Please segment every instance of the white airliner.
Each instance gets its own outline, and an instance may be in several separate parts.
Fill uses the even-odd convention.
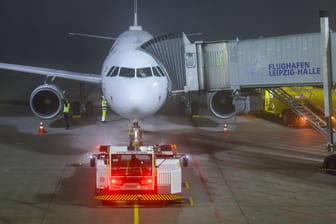
[[[93,83],[101,84],[104,97],[106,98],[110,107],[118,114],[123,117],[133,120],[139,120],[158,111],[166,100],[168,92],[168,80],[166,71],[154,58],[144,51],[139,49],[142,44],[153,38],[152,35],[145,31],[137,23],[137,1],[134,1],[134,25],[120,35],[115,41],[103,64],[101,74],[93,74],[79,73],[54,69],[13,64],[0,63],[0,68],[10,70],[37,74],[47,76],[46,82],[42,85],[38,86],[32,93],[30,99],[30,106],[34,114],[42,119],[50,119],[55,117],[62,111],[63,91],[51,82],[57,77]]]

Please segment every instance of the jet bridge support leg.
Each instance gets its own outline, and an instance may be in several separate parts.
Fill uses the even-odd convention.
[[[324,95],[325,115],[327,124],[328,138],[328,142],[327,146],[329,152],[334,152],[335,148],[334,139],[334,135],[333,131],[331,118],[332,114],[332,96],[331,92],[332,82],[332,77],[331,73],[332,69],[331,64],[331,42],[329,25],[328,12],[326,11],[320,11],[321,40],[321,70],[323,81]],[[324,163],[324,167],[327,173],[332,174],[336,174],[336,154],[331,154],[325,158]]]
[[[332,85],[331,68],[331,47],[330,40],[331,42],[329,24],[328,11],[319,11],[320,16],[321,36],[321,47],[320,51],[321,55],[321,71],[323,80],[325,113],[326,120],[327,124],[327,128],[328,140],[327,147],[330,152],[334,152],[335,145],[334,144],[334,138],[333,134],[331,117],[332,115],[332,101],[331,96],[332,98],[331,89]]]

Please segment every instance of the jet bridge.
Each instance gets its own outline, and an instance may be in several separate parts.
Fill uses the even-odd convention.
[[[149,41],[142,46],[144,50],[153,55],[166,68],[169,75],[171,93],[181,92],[188,94],[194,92],[207,92],[210,110],[218,117],[227,118],[232,116],[237,112],[260,110],[261,104],[252,104],[251,101],[259,102],[258,95],[252,95],[250,89],[284,86],[323,85],[321,70],[321,33],[313,33],[243,40],[215,41],[208,42],[204,41],[190,42],[184,33],[180,34],[171,34],[158,37]],[[331,52],[336,55],[336,33],[331,33]],[[336,72],[336,58],[332,58],[332,69]],[[187,104],[193,100],[186,96]],[[336,80],[334,72],[332,80]]]
[[[327,135],[328,131],[326,122],[311,112],[308,108],[304,108],[283,92],[279,92],[280,88],[274,87],[287,86],[322,86],[324,83],[322,72],[321,37],[321,33],[312,33],[308,34],[303,34],[264,38],[245,40],[236,40],[217,42],[197,42],[186,46],[186,62],[195,60],[198,63],[186,63],[186,74],[189,75],[197,74],[199,89],[201,90],[221,92],[229,89],[234,92],[238,91],[244,94],[244,91],[251,88],[264,88],[272,91],[273,95],[291,108],[294,113],[298,115],[303,115],[312,126],[321,133]],[[336,33],[331,33],[330,43],[331,55],[336,55]],[[331,66],[333,71],[336,71],[336,58],[331,57]],[[331,79],[335,85],[336,77],[336,73],[334,72]],[[245,101],[247,110],[252,108],[248,101]],[[215,103],[214,99],[210,105]],[[196,66],[187,66],[192,64]],[[221,66],[221,69],[215,70]],[[233,105],[236,98],[234,98]]]
[[[186,71],[186,76],[194,76],[193,80],[197,80],[199,89],[210,91],[230,89],[233,90],[247,88],[254,88],[274,86],[309,85],[321,85],[323,81],[321,75],[320,48],[320,33],[312,33],[310,34],[303,34],[264,38],[245,40],[236,40],[212,42],[197,42],[186,45],[185,51]],[[335,43],[336,33],[331,36]],[[336,50],[335,44],[333,44],[331,49]],[[335,70],[336,63],[334,61],[333,66]]]
[[[260,110],[261,104],[250,103],[252,101],[261,102],[258,95],[251,95],[251,89],[281,86],[312,85],[322,85],[321,62],[320,52],[321,46],[320,39],[321,33],[302,34],[244,40],[214,41],[197,41],[192,44],[184,33],[164,35],[153,39],[144,44],[142,48],[163,64],[169,75],[171,93],[183,92],[189,94],[194,91],[207,93],[210,110],[218,117],[225,118],[232,116],[237,112]],[[336,34],[332,32],[332,52],[336,54]],[[332,63],[334,72],[336,70],[336,57]],[[186,96],[188,105],[193,100]]]

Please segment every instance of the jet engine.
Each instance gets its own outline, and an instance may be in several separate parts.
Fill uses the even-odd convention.
[[[210,111],[217,117],[221,119],[227,119],[232,117],[235,116],[237,112],[241,112],[245,110],[245,100],[241,98],[235,97],[231,94],[233,93],[229,91],[219,91],[217,92],[213,92],[209,94],[209,98],[208,103],[209,103]]]
[[[62,102],[64,97],[62,92],[56,85],[50,84],[43,84],[34,89],[30,97],[30,107],[33,113],[38,117],[42,119],[51,119],[57,116],[61,111],[63,107],[63,102]]]

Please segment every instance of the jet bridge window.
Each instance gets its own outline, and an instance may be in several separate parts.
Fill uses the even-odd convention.
[[[109,77],[114,77],[118,75],[119,67],[112,66],[112,67],[109,71],[106,76]]]
[[[152,68],[153,70],[153,72],[154,76],[159,77],[163,77],[164,75],[164,74],[160,67],[158,66]]]
[[[120,68],[119,77],[124,77],[133,78],[135,75],[135,70],[131,68],[120,67],[122,68]]]
[[[150,67],[145,67],[147,68],[137,68],[136,71],[136,77],[143,78],[148,77],[152,77],[152,72]]]

